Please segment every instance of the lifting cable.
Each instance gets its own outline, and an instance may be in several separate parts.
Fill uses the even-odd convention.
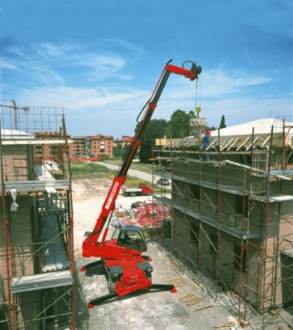
[[[199,77],[197,80],[196,78],[196,83],[195,88],[196,90],[195,95],[196,93],[195,104],[195,112],[198,117],[200,116],[201,108],[201,81],[199,81]]]
[[[201,82],[199,85],[199,79],[198,75],[196,79],[196,83],[195,87],[196,89],[195,108],[195,112],[197,117],[199,117],[201,110],[201,103],[200,105],[201,97]],[[185,65],[187,63],[195,64],[194,62],[190,61],[186,61],[185,62],[184,61],[182,65],[183,69]],[[199,90],[199,94],[198,92]]]

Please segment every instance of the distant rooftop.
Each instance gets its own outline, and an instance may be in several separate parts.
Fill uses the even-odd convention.
[[[34,135],[31,134],[27,132],[15,129],[1,129],[1,138],[4,139],[17,139],[35,139]]]
[[[243,123],[241,124],[220,129],[220,135],[223,136],[248,135],[252,134],[252,130],[254,129],[254,134],[270,134],[273,125],[273,133],[283,133],[283,120],[279,120],[271,118],[267,118],[265,119],[261,119]],[[291,132],[293,135],[293,121],[284,121],[285,127],[285,132],[289,132],[291,127]],[[217,136],[219,131],[211,131],[211,136]]]

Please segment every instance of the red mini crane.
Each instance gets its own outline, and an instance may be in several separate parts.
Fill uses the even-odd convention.
[[[149,262],[151,261],[149,257],[141,254],[146,250],[147,244],[143,233],[139,227],[133,226],[128,226],[120,228],[120,232],[110,240],[106,242],[106,238],[112,214],[115,208],[115,202],[122,186],[126,180],[128,171],[141,141],[143,135],[155,109],[162,92],[171,73],[182,75],[191,80],[196,80],[203,69],[191,61],[191,69],[184,68],[184,64],[189,62],[184,62],[181,68],[170,64],[171,59],[165,66],[150,98],[140,112],[137,119],[139,124],[135,135],[129,147],[124,154],[122,162],[104,202],[101,212],[92,231],[83,242],[82,248],[84,257],[94,257],[101,258],[99,261],[89,264],[81,268],[81,271],[85,271],[100,264],[104,265],[104,270],[108,281],[110,294],[91,300],[86,307],[91,308],[105,301],[124,296],[131,293],[141,290],[169,290],[172,292],[176,292],[174,285],[160,284],[152,284],[151,275],[153,269]],[[143,119],[139,121],[140,116]]]

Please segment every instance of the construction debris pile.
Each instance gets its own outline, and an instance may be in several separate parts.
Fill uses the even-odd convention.
[[[115,211],[112,220],[111,224],[115,227],[119,226],[131,225],[135,225],[141,227],[145,229],[160,229],[165,228],[170,221],[171,217],[170,215],[171,207],[155,201],[139,201],[134,203],[133,203],[129,209],[125,209],[121,204]]]

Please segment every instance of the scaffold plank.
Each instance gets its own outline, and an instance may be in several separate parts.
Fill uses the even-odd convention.
[[[67,180],[45,180],[37,181],[39,180],[36,180],[32,181],[21,181],[9,182],[5,182],[5,190],[10,192],[12,188],[13,189],[16,189],[17,192],[35,192],[46,191],[47,186],[48,187],[53,187],[58,190],[60,189],[65,190],[69,190],[69,181]]]
[[[73,279],[71,274],[69,270],[64,270],[66,271],[61,271],[35,275],[18,277],[12,278],[10,285],[11,292],[14,294],[18,293],[27,292],[46,289],[56,287],[65,286],[69,286],[73,284]]]

